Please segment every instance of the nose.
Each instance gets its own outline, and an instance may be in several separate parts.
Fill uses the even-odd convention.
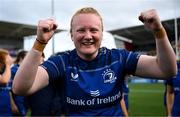
[[[86,31],[84,37],[86,39],[92,39],[92,35],[90,31]]]

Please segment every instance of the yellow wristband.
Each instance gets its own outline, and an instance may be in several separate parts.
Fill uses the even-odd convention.
[[[38,42],[40,41],[36,39],[36,40],[32,48],[41,52],[43,52],[44,49],[47,43]]]
[[[166,33],[165,29],[163,28],[161,28],[154,31],[155,38],[160,39],[164,38],[167,34]]]

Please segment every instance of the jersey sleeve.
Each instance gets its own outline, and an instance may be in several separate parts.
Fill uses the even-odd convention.
[[[65,70],[64,62],[61,55],[57,55],[59,56],[53,56],[51,57],[41,65],[47,72],[50,78],[57,78],[62,77]]]
[[[131,52],[124,50],[123,55],[124,53],[125,61],[125,69],[128,74],[130,74],[134,75],[136,70],[138,61],[140,56],[140,54],[135,52]]]

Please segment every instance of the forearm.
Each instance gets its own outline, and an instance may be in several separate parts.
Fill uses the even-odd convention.
[[[10,96],[11,107],[13,114],[19,114],[19,111],[17,106],[16,105],[12,95],[12,92],[9,92]]]
[[[167,112],[167,116],[171,116],[172,112],[173,103],[174,97],[173,99],[173,94],[167,93],[166,97],[167,97],[166,101],[167,99],[166,103],[167,102],[166,108]]]
[[[172,112],[173,105],[174,101],[174,93],[173,86],[168,84],[167,83],[166,90],[166,104],[167,116],[171,116]]]
[[[128,111],[126,107],[126,105],[124,99],[121,99],[120,104],[124,117],[128,117],[129,115],[128,116]]]
[[[53,35],[57,27],[57,25],[54,19],[53,18],[49,18],[45,20],[40,20],[37,27],[37,37],[35,42],[32,48],[28,53],[21,64],[15,76],[13,83],[13,92],[17,94],[25,95],[33,93],[38,90],[45,86],[49,83],[49,78],[48,74],[45,69],[41,68],[43,67],[38,67],[40,63],[41,57],[44,49],[46,45]]]
[[[13,92],[17,94],[23,94],[23,95],[27,93],[28,93],[28,92],[32,86],[35,80],[36,75],[42,54],[42,52],[38,51],[33,48],[28,52],[28,53],[21,64],[15,76],[13,83]]]
[[[156,43],[157,59],[157,63],[159,66],[163,74],[165,74],[165,78],[166,76],[167,78],[176,74],[177,70],[176,65],[176,57],[173,49],[169,41],[168,37],[164,28],[163,27],[157,31],[154,32],[154,35],[156,39]]]
[[[155,9],[152,9],[147,11],[141,12],[141,15],[139,16],[139,20],[143,22],[146,27],[153,32],[156,42],[156,49],[157,57],[145,57],[147,56],[140,57],[141,59],[139,67],[137,71],[137,74],[139,74],[143,76],[149,76],[157,78],[161,78],[163,79],[174,76],[177,72],[176,61],[176,57],[174,52],[172,48],[165,30]],[[151,68],[149,67],[150,65],[151,67]],[[146,71],[145,72],[145,73],[142,72]],[[148,60],[145,60],[146,59]],[[147,69],[144,69],[145,68]]]
[[[11,75],[11,70],[10,65],[6,65],[6,68],[3,74],[1,75],[0,76],[0,84],[7,84],[9,82]]]

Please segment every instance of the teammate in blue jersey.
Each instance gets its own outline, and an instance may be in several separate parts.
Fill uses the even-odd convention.
[[[26,116],[28,108],[27,109],[27,105],[25,101],[25,97],[24,96],[20,96],[15,94],[12,92],[11,91],[12,95],[12,96],[17,107],[18,111],[18,113],[14,113],[15,116]],[[13,83],[14,77],[19,67],[27,53],[28,52],[24,50],[20,50],[18,53],[13,66],[11,68],[11,79]]]
[[[125,81],[123,88],[123,92],[124,100],[126,105],[127,111],[129,109],[129,105],[128,98],[129,92],[128,81]],[[125,80],[126,80],[126,79],[125,78]]]
[[[166,102],[167,100],[166,104],[167,116],[180,116],[180,63],[178,60],[177,64],[178,68],[178,73],[174,78],[168,79],[166,85],[167,85],[166,88]]]
[[[11,100],[10,89],[11,91],[10,81],[11,71],[10,73],[10,68],[13,62],[13,61],[7,50],[1,49],[0,50],[0,116],[12,116]]]
[[[128,96],[129,92],[128,81],[129,76],[127,76],[129,75],[125,76],[125,78],[124,82],[122,86],[122,98],[120,102],[120,105],[122,109],[123,115],[123,116],[128,117],[129,115],[128,111],[129,109],[129,105]]]
[[[163,102],[165,109],[165,113],[167,117],[168,115],[167,102],[167,97],[166,99],[167,95],[167,80],[163,80],[165,81],[163,82],[165,87],[165,90],[163,94]]]
[[[61,85],[59,87],[62,85],[57,83],[59,83],[58,81],[54,81],[54,83],[49,83],[48,86],[47,86],[40,90],[32,94],[33,95],[26,96],[26,101],[28,104],[29,109],[30,107],[31,112],[31,116],[60,116],[62,113],[61,109],[62,105],[61,98],[62,100],[62,96],[58,94],[61,92],[56,91],[57,85]],[[44,61],[45,56],[43,52],[41,59],[41,63],[45,62]]]
[[[100,48],[103,35],[103,22],[99,13],[93,7],[86,7],[77,11],[73,16],[71,20],[71,26],[70,30],[71,38],[75,46],[74,50],[64,52],[60,55],[51,57],[41,65],[39,67],[41,55],[46,45],[53,35],[57,27],[57,24],[53,18],[44,19],[39,21],[37,29],[37,38],[32,48],[26,56],[15,77],[13,84],[13,91],[20,95],[29,95],[48,85],[51,80],[62,79],[64,87],[66,108],[69,112],[65,115],[72,116],[86,115],[93,116],[118,116],[122,115],[119,103],[122,96],[122,86],[126,74],[132,74],[144,77],[150,77],[160,79],[164,79],[172,76],[176,74],[176,59],[175,54],[168,40],[167,34],[160,21],[159,17],[154,9],[142,12],[139,18],[153,33],[156,39],[157,56],[154,57],[131,52],[123,49],[108,49],[104,47]],[[61,46],[60,42],[59,46]]]

